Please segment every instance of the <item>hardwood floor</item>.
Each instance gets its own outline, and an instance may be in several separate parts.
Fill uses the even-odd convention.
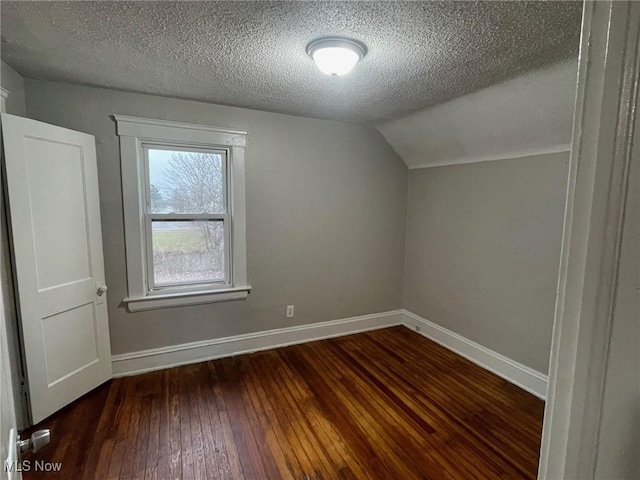
[[[544,402],[404,327],[391,328],[113,380],[51,417],[40,426],[52,429],[53,444],[30,458],[32,470],[24,478],[115,479],[356,479],[429,479],[536,478]],[[61,472],[44,474],[33,471],[35,461],[62,462]]]

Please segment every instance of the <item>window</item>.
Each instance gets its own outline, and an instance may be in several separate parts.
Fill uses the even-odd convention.
[[[244,192],[244,149],[246,133],[204,126],[115,115],[120,139],[127,262],[128,296],[124,300],[130,311],[242,299],[251,291],[246,279],[246,258]]]

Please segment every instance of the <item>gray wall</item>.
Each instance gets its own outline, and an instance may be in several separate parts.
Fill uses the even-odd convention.
[[[626,203],[616,297],[614,308],[605,385],[595,479],[640,479],[640,271],[640,144],[637,140],[634,144],[635,151],[629,179],[629,192]],[[635,138],[639,139],[640,125],[637,125]]]
[[[114,354],[397,309],[402,305],[407,169],[378,132],[371,128],[345,123],[317,120],[160,97],[26,79],[27,113],[32,118],[96,135],[106,277],[109,287],[109,309],[112,349]],[[115,113],[204,124],[248,130],[248,145],[246,150],[248,277],[253,290],[247,301],[168,309],[128,314],[120,302],[126,295],[126,278],[119,149],[114,123],[108,116]],[[286,304],[296,304],[296,318],[285,319]]]
[[[0,86],[9,92],[9,96],[6,103],[6,112],[14,115],[25,116],[25,94],[23,77],[5,63],[0,60]]]
[[[407,225],[404,308],[495,351],[543,373],[547,373],[551,339],[568,169],[568,152],[513,159],[410,170]]]

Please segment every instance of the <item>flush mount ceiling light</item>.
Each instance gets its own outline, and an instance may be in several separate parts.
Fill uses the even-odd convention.
[[[364,44],[354,40],[336,37],[317,39],[307,46],[307,52],[313,59],[320,71],[331,76],[340,76],[345,74],[352,70],[356,63],[366,55],[366,48]]]

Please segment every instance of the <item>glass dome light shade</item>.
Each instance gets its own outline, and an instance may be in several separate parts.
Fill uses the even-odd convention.
[[[351,71],[356,64],[365,54],[365,50],[364,45],[352,40],[344,39],[331,38],[317,40],[311,43],[307,48],[307,52],[313,59],[320,71],[331,76],[339,76],[344,75]]]

